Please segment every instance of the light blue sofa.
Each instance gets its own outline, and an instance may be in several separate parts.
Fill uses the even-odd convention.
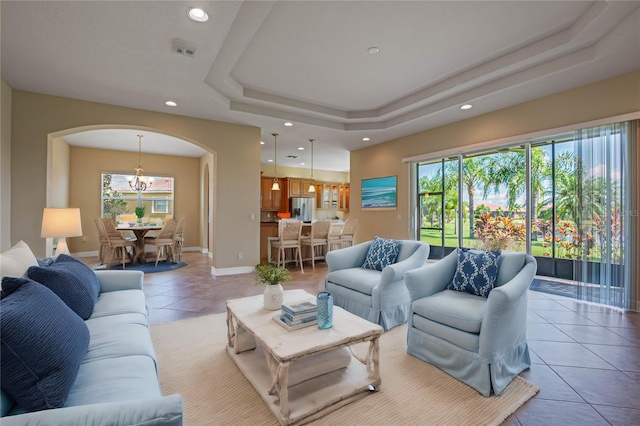
[[[139,425],[152,426],[179,426],[183,424],[183,403],[180,395],[163,396],[159,383],[157,363],[149,329],[149,322],[143,289],[143,273],[138,271],[96,271],[100,286],[100,292],[92,315],[85,322],[89,330],[90,337],[88,350],[63,408],[58,408],[27,413],[3,390],[0,407],[2,416],[0,423],[4,426],[30,425],[65,426]],[[8,256],[3,256],[2,274],[10,267]],[[33,262],[27,261],[24,267]]]
[[[334,304],[358,316],[383,327],[385,331],[406,322],[409,311],[410,299],[404,280],[404,272],[423,266],[429,256],[430,246],[423,242],[412,240],[402,240],[402,245],[395,264],[387,266],[381,271],[362,268],[369,249],[373,241],[364,242],[347,248],[327,252],[326,261],[328,268],[328,273],[325,280],[325,289],[332,294]]]
[[[438,367],[487,396],[492,392],[498,396],[519,373],[530,367],[530,357],[526,338],[527,324],[527,291],[536,272],[536,261],[532,256],[515,252],[501,252],[495,287],[486,298],[463,292],[446,289],[453,279],[457,266],[457,252],[455,251],[439,261],[405,273],[405,280],[411,299],[411,310],[408,321],[407,352]]]

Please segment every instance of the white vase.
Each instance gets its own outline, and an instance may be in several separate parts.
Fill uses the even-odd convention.
[[[283,288],[281,284],[273,285],[269,285],[267,284],[265,289],[264,296],[264,308],[268,310],[276,310],[281,309],[283,302]]]

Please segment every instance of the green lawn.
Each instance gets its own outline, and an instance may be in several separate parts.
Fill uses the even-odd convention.
[[[421,241],[422,241],[434,246],[441,246],[441,232],[436,230],[429,230],[421,229]],[[449,223],[445,224],[445,247],[458,247],[458,237],[455,233],[455,225],[453,221]],[[473,248],[481,248],[482,244],[480,240],[468,237],[468,221],[465,221],[463,228],[464,232],[463,241],[463,246]],[[548,254],[551,252],[550,248],[542,248],[542,241],[532,241],[532,256],[544,256],[545,250]],[[525,251],[524,243],[522,243],[520,247],[512,247],[511,250]]]
[[[441,231],[433,230],[421,229],[421,236],[420,240],[434,246],[442,246]],[[458,237],[455,233],[456,228],[455,223],[453,221],[445,224],[445,247],[458,247]],[[475,238],[469,238],[468,234],[469,222],[465,219],[463,229],[463,247],[476,248],[482,248],[482,242]],[[551,247],[542,248],[543,240],[532,241],[531,250],[533,256],[543,257],[546,252],[550,257],[551,251]],[[601,256],[599,245],[596,244],[590,252],[588,260],[596,262],[600,262]],[[525,248],[524,241],[518,246],[510,247],[509,250],[521,251],[524,252]],[[560,256],[556,250],[556,258],[565,258]],[[560,255],[564,254],[561,250]]]

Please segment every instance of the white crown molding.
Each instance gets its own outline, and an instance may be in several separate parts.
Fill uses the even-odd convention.
[[[215,59],[204,82],[220,97],[219,101],[231,110],[268,117],[294,120],[304,123],[333,129],[350,131],[387,129],[407,122],[439,113],[444,109],[458,107],[461,102],[472,102],[494,93],[562,71],[593,60],[599,55],[605,55],[607,51],[595,47],[608,44],[607,39],[613,31],[638,24],[627,18],[639,7],[638,2],[596,2],[571,24],[552,33],[546,34],[453,75],[394,100],[390,100],[383,106],[370,110],[346,110],[266,92],[255,88],[244,87],[231,76],[233,69],[270,13],[275,1],[263,2],[245,2],[238,12],[219,54]]]

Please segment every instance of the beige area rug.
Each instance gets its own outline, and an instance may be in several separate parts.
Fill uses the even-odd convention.
[[[316,425],[498,425],[538,392],[539,388],[518,376],[499,397],[492,396],[488,398],[436,368],[406,353],[406,325],[393,329],[382,336],[380,342],[380,368],[382,380],[380,391],[345,406],[310,424]],[[279,425],[276,418],[227,353],[226,314],[216,314],[181,321],[151,325],[151,332],[158,358],[161,385],[165,395],[176,393],[182,394],[185,407],[185,426],[241,425]]]

